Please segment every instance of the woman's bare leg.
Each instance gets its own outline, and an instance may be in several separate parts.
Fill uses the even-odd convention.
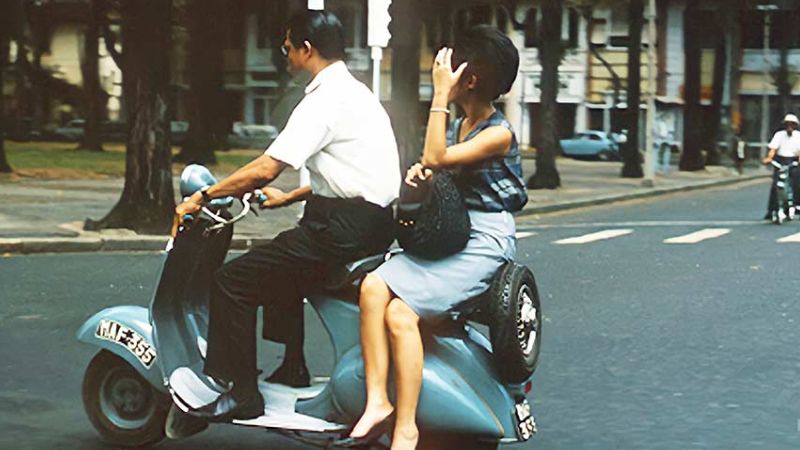
[[[396,423],[392,440],[392,450],[414,450],[419,438],[419,434],[416,424],[416,411],[421,388],[423,361],[423,349],[419,326],[419,316],[401,300],[396,298],[389,303],[386,312],[386,323],[390,333],[390,339],[395,370],[395,376],[397,395],[397,406]]]
[[[361,286],[359,303],[360,307],[360,328],[362,351],[364,360],[367,396],[367,402],[364,412],[351,433],[351,437],[363,437],[378,423],[388,416],[394,409],[389,400],[387,392],[387,384],[389,357],[389,345],[385,322],[385,311],[392,297],[387,284],[377,275],[371,274],[366,277]]]

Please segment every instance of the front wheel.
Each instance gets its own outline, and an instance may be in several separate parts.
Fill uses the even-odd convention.
[[[129,447],[137,447],[155,444],[165,437],[164,425],[170,402],[168,397],[155,389],[132,367],[120,357],[106,350],[100,350],[92,360],[86,370],[83,381],[82,396],[85,410],[92,424],[104,441],[114,445]]]
[[[612,160],[613,159],[613,155],[611,151],[607,150],[603,150],[597,154],[597,157],[599,161],[607,162]]]

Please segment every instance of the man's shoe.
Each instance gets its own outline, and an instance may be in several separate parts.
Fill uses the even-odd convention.
[[[304,362],[285,362],[269,376],[265,380],[266,382],[280,384],[296,388],[310,387],[310,375]]]
[[[183,412],[173,403],[168,412],[165,425],[165,433],[169,439],[182,439],[198,433],[208,428],[208,422],[202,419],[195,417]]]
[[[195,410],[188,411],[190,415],[210,422],[225,423],[235,420],[246,420],[256,418],[264,414],[264,402],[262,396],[258,393],[254,394],[243,399],[237,399],[230,391],[221,394],[216,400]]]

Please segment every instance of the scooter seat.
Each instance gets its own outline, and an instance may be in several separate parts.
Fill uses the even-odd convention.
[[[370,256],[347,264],[330,275],[323,289],[329,292],[337,292],[348,289],[359,284],[362,279],[369,273],[375,270],[394,253],[389,253]]]

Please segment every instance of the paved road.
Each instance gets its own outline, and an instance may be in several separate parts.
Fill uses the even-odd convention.
[[[541,432],[521,449],[706,449],[800,449],[800,352],[798,348],[800,313],[797,298],[800,246],[796,241],[800,223],[773,226],[757,220],[763,213],[767,187],[763,181],[744,186],[669,196],[656,201],[631,203],[546,216],[521,222],[518,258],[535,270],[544,301],[545,331],[542,354],[531,397]],[[83,319],[104,306],[124,303],[147,304],[161,256],[153,254],[24,255],[0,260],[0,448],[103,448],[84,416],[80,400],[80,376],[93,351],[75,342],[72,335]],[[306,448],[256,430],[242,430],[219,426],[191,439],[163,444],[164,449]],[[308,350],[314,374],[325,374],[331,363],[319,329],[311,325]],[[273,348],[266,367],[278,361]]]

